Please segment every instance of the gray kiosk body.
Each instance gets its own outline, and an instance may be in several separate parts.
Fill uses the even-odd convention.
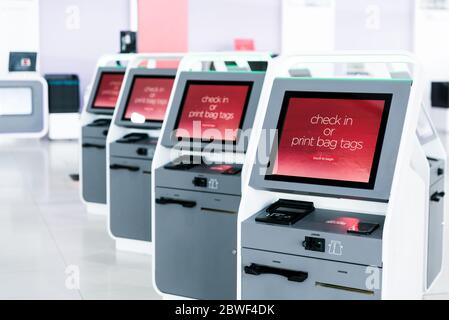
[[[444,212],[445,182],[445,170],[446,164],[444,160],[435,158],[427,155],[430,170],[429,185],[430,188],[429,193],[430,198],[429,205],[428,236],[428,245],[427,250],[428,254],[427,267],[427,286],[430,286],[440,272],[442,264],[443,252]],[[417,133],[418,138],[425,151],[427,145],[434,143],[438,140],[438,135],[432,126],[428,114],[423,111],[420,116],[418,124]]]
[[[112,234],[116,237],[135,240],[147,241],[151,241],[151,168],[152,160],[157,143],[157,139],[146,137],[137,142],[131,138],[125,137],[110,144],[110,229]]]
[[[82,127],[82,144],[82,181],[83,199],[88,202],[102,204],[106,204],[106,140],[111,122],[110,118],[114,112],[115,104],[121,88],[121,83],[125,73],[125,69],[119,68],[104,67],[98,69],[92,92],[88,102],[87,112],[100,115],[105,115],[105,118],[98,119],[93,122]]]
[[[155,173],[156,189],[155,224],[156,228],[155,241],[155,278],[158,289],[164,293],[198,299],[235,299],[237,283],[237,229],[238,211],[241,199],[241,164],[216,163],[208,164],[201,161],[194,161],[190,156],[156,169]],[[169,148],[192,148],[199,145],[201,150],[209,148],[226,152],[235,152],[236,146],[240,146],[240,153],[246,152],[247,143],[242,135],[237,137],[231,146],[220,141],[204,141],[203,136],[195,143],[194,139],[179,144],[175,134],[183,111],[190,86],[247,86],[245,101],[236,105],[242,114],[239,129],[245,130],[252,127],[262,89],[265,73],[255,72],[184,72],[180,74],[172,106],[162,138],[162,145]],[[204,89],[204,95],[208,97],[217,95]],[[224,89],[223,94],[230,92]]]
[[[175,69],[149,69],[137,68],[130,70],[124,86],[123,96],[128,98],[120,100],[115,121],[117,126],[140,130],[126,135],[110,144],[110,230],[114,237],[151,242],[151,166],[158,139],[145,134],[141,130],[157,130],[161,128],[176,73]],[[150,109],[154,110],[158,109],[158,119],[153,118],[154,113],[146,113],[146,121],[139,123],[135,123],[128,117],[131,100],[138,101],[139,110]],[[159,94],[154,95],[155,89]],[[146,99],[151,95],[152,99]],[[156,101],[157,106],[152,102]]]
[[[265,159],[257,158],[249,184],[255,189],[289,194],[306,195],[355,199],[379,202],[388,202],[412,82],[405,80],[391,80],[275,79],[263,129],[279,129],[278,137],[273,137],[269,142],[270,155]],[[317,208],[310,202],[277,199],[275,203],[253,215],[242,223],[242,299],[380,299],[382,291],[382,239],[385,216],[341,210],[336,211]],[[302,145],[296,137],[320,136],[327,127],[335,127],[333,139],[343,139],[338,143],[342,147],[344,138],[360,141],[371,150],[368,165],[364,167],[359,153],[334,147],[320,148],[309,139]],[[320,117],[326,125],[315,130],[313,120]],[[352,119],[340,126],[337,119],[339,115]],[[360,178],[353,172],[364,172],[364,179]],[[329,119],[336,115],[334,126]],[[344,129],[345,125],[354,127],[349,131]],[[258,148],[264,148],[263,137]]]
[[[102,204],[106,204],[106,138],[109,130],[110,120],[106,119],[100,119],[104,121],[98,121],[87,125],[82,128],[82,169],[83,197],[85,201]]]

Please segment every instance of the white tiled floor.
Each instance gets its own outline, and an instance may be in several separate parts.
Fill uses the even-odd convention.
[[[151,278],[151,257],[116,251],[114,242],[109,237],[106,228],[106,217],[88,215],[79,198],[78,183],[71,180],[69,174],[78,173],[78,142],[50,142],[46,141],[16,140],[17,141],[0,142],[0,299],[160,299],[152,287]],[[80,270],[80,289],[69,289],[66,284],[70,278],[66,273],[72,265]]]

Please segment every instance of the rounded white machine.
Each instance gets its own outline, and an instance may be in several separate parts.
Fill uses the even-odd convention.
[[[251,176],[244,182],[242,199],[239,211],[238,299],[420,299],[427,293],[443,292],[448,289],[444,277],[447,271],[447,233],[443,225],[448,218],[444,200],[445,190],[446,155],[422,104],[424,82],[419,65],[410,55],[399,53],[334,53],[278,57],[268,71],[260,107],[266,111],[263,127],[257,134],[259,143],[251,144],[244,167],[251,171]],[[355,75],[349,71],[354,63],[364,66],[364,75]]]
[[[151,231],[151,164],[173,85],[176,74],[176,67],[183,54],[169,53],[160,53],[156,54],[136,54],[128,65],[123,84],[123,91],[118,101],[112,120],[106,142],[107,197],[108,215],[108,230],[110,235],[116,242],[116,248],[120,250],[148,254],[152,254]]]
[[[37,72],[12,72],[0,77],[0,136],[11,138],[43,138],[48,132],[48,89],[47,82]]]
[[[81,114],[80,125],[81,123],[80,146],[80,193],[82,201],[86,204],[89,213],[107,215],[106,182],[106,141],[113,113],[117,102],[120,98],[123,80],[125,75],[127,65],[134,55],[129,54],[117,54],[115,55],[106,55],[100,58],[92,82],[92,88],[90,92],[89,99],[85,99],[85,104]]]

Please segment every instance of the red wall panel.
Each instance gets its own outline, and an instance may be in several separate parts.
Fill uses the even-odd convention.
[[[188,51],[188,0],[138,0],[138,52],[184,52]]]

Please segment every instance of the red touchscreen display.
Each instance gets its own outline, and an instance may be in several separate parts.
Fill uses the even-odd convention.
[[[174,81],[174,78],[136,77],[134,81],[132,89],[124,117],[125,120],[131,120],[134,113],[142,116],[147,120],[152,121],[163,121],[164,119]]]
[[[114,109],[116,105],[119,96],[122,83],[124,78],[124,74],[120,73],[104,73],[101,78],[96,95],[93,106],[93,108],[102,109]]]
[[[283,176],[343,181],[361,183],[369,183],[372,170],[375,160],[376,150],[381,129],[383,113],[386,104],[385,100],[312,98],[291,97],[287,104],[284,123],[280,130],[280,140],[272,174]]]
[[[187,90],[182,108],[182,113],[178,121],[176,133],[177,137],[194,139],[207,140],[236,141],[242,118],[244,114],[251,88],[251,83],[235,84],[198,84],[196,83],[187,85]]]

